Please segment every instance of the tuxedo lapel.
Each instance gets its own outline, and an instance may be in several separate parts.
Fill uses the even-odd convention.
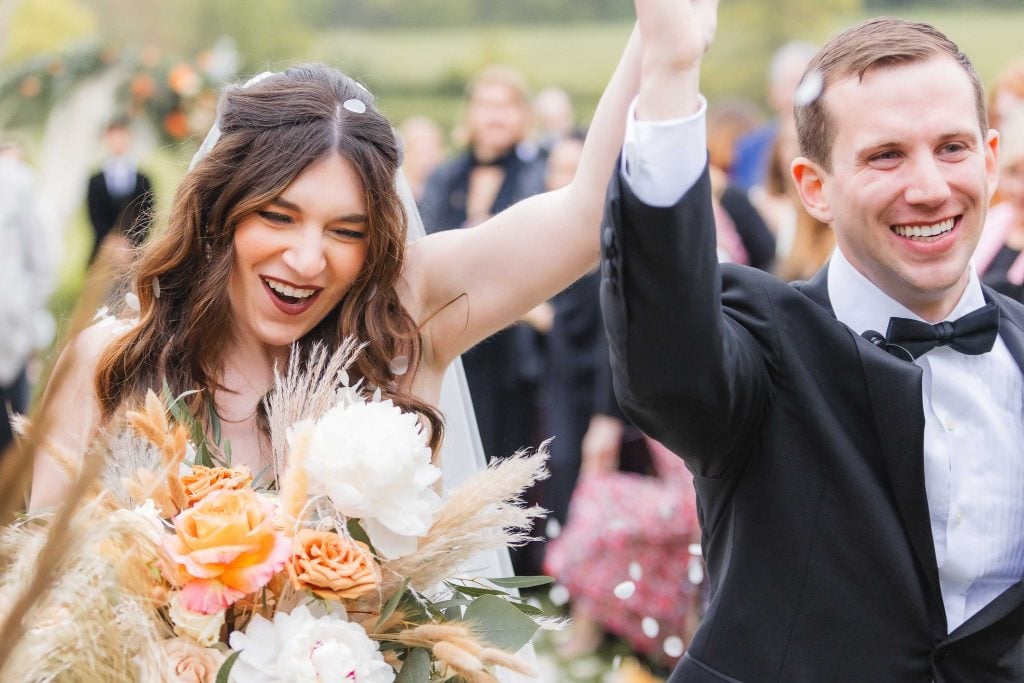
[[[903,524],[918,561],[918,568],[923,577],[934,624],[945,634],[944,617],[924,477],[923,437],[924,427],[921,380],[922,370],[916,365],[895,357],[872,344],[852,330],[847,328],[856,345],[893,492]],[[828,265],[807,282],[796,285],[801,292],[834,316],[828,292]],[[1021,334],[1020,359],[1024,361],[1024,334]]]
[[[918,561],[918,568],[925,582],[933,620],[941,618],[942,634],[945,634],[944,614],[925,485],[923,443],[925,422],[922,401],[922,371],[919,366],[896,357],[869,342],[851,330],[859,353],[865,381],[896,503],[906,531]]]

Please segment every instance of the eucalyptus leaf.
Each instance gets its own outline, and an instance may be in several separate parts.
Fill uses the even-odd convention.
[[[483,639],[500,648],[512,652],[518,651],[523,645],[527,644],[539,628],[533,620],[508,601],[496,596],[486,595],[473,601],[465,613],[465,621],[473,623],[476,630]]]
[[[494,596],[504,596],[508,595],[507,592],[501,590],[495,589],[467,586],[454,584],[450,584],[455,591],[471,597]]]
[[[224,662],[218,671],[216,678],[216,683],[228,683],[230,672],[241,653],[240,650],[232,653]]]
[[[210,428],[214,444],[220,447],[221,441],[221,422],[216,410],[216,408],[211,397],[207,401],[210,424]]]
[[[404,595],[409,583],[409,579],[405,578],[400,588],[391,597],[385,605],[375,626],[375,630],[379,628],[394,612]]]
[[[350,536],[356,540],[366,544],[376,556],[376,551],[373,546],[368,535],[356,519],[349,518],[346,523],[346,527]]]
[[[468,606],[471,602],[471,600],[464,598],[454,598],[433,603],[433,607],[437,609],[444,610],[454,606]]]
[[[404,661],[402,667],[395,680],[395,683],[424,683],[430,680],[430,657],[427,651],[422,648],[412,648],[409,652]]]
[[[488,578],[487,581],[492,583],[497,586],[507,588],[528,588],[550,584],[554,582],[554,578],[549,576],[514,576],[503,578]]]
[[[545,612],[541,609],[527,603],[512,601],[511,604],[522,613],[531,616],[546,616]]]
[[[444,610],[443,615],[445,621],[462,621],[464,616],[462,608],[458,606],[452,606]]]

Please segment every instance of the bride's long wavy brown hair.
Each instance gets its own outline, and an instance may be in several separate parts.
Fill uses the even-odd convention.
[[[193,414],[204,414],[206,401],[220,386],[218,382],[234,323],[227,292],[233,261],[233,237],[238,223],[277,196],[308,166],[337,152],[353,165],[365,189],[369,221],[367,258],[359,275],[338,305],[296,344],[297,352],[305,354],[318,342],[333,350],[349,335],[368,343],[350,371],[400,406],[421,414],[430,424],[432,445],[436,450],[444,430],[441,415],[435,408],[400,389],[390,361],[399,356],[408,356],[410,373],[416,370],[422,345],[416,323],[400,303],[395,287],[404,265],[407,225],[404,209],[394,185],[402,154],[389,123],[375,108],[372,96],[352,79],[323,65],[301,65],[244,88],[234,86],[223,94],[219,109],[220,140],[179,185],[164,233],[146,245],[134,270],[135,291],[140,301],[140,323],[104,351],[97,368],[96,387],[104,419],[109,419],[122,406],[166,382],[175,395],[194,388],[202,391],[191,398]]]

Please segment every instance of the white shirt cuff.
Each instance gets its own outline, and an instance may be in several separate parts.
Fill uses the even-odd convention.
[[[656,207],[668,207],[675,204],[698,182],[707,161],[706,100],[700,95],[700,106],[697,112],[687,117],[657,121],[637,121],[635,114],[637,99],[633,99],[628,111],[623,153],[621,159],[621,174],[635,195],[646,204]]]

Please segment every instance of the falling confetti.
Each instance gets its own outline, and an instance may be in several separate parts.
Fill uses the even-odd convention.
[[[554,518],[549,518],[545,527],[545,534],[548,539],[555,539],[560,535],[562,530],[561,525],[558,520]]]
[[[408,371],[409,363],[409,356],[397,356],[390,361],[389,366],[392,373],[396,376],[404,375]]]
[[[816,70],[806,74],[794,94],[794,104],[798,107],[804,107],[810,105],[820,97],[822,93],[824,85],[824,78],[820,71]]]
[[[343,104],[344,109],[360,114],[365,113],[366,109],[366,104],[360,99],[353,98],[346,100]]]
[[[700,544],[695,543],[688,546],[688,551],[691,556],[698,557],[702,557],[702,549]]]
[[[552,604],[558,607],[563,606],[569,602],[570,596],[570,592],[566,586],[559,584],[555,584],[549,592],[549,598]]]
[[[622,655],[615,655],[612,662],[612,669],[617,671],[621,667],[622,661]]]
[[[613,593],[618,599],[627,600],[634,595],[636,587],[634,581],[624,581],[615,586]]]
[[[696,558],[691,558],[691,559],[688,565],[688,579],[692,585],[698,585],[703,582],[704,576],[704,571],[701,562]]]
[[[642,567],[638,562],[634,561],[630,563],[628,571],[630,578],[634,581],[640,581],[642,577]]]
[[[152,281],[152,288],[153,294],[155,298],[159,299],[161,295],[160,283],[158,278],[154,277]]]
[[[652,639],[656,638],[659,635],[660,627],[657,621],[653,617],[647,616],[642,619],[641,624],[641,629],[645,636]]]
[[[676,658],[680,657],[684,653],[685,645],[681,638],[673,635],[666,638],[663,643],[663,650],[668,657]]]
[[[135,312],[140,312],[140,304],[139,300],[137,296],[134,292],[127,292],[124,297],[125,303],[128,309]]]

